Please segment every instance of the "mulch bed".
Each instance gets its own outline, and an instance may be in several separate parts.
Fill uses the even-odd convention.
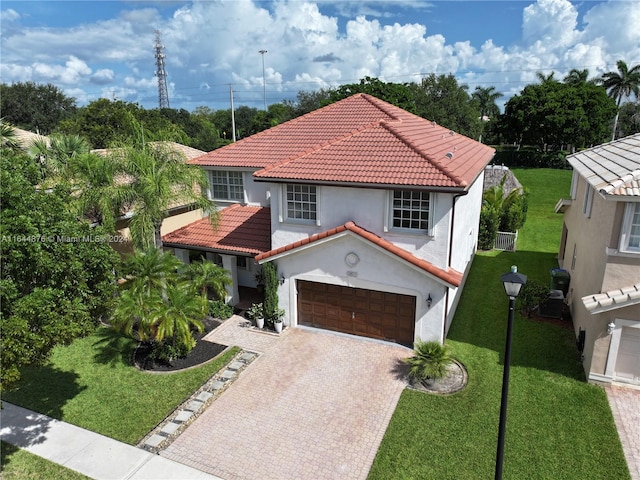
[[[219,326],[222,322],[212,318],[208,318],[203,321],[205,328],[201,334],[195,332],[194,337],[197,341],[196,345],[189,353],[186,357],[174,360],[170,363],[156,361],[148,357],[151,350],[150,346],[146,344],[140,344],[133,353],[133,361],[136,366],[142,370],[158,372],[168,372],[180,370],[199,365],[213,358],[223,351],[227,346],[214,343],[208,341],[202,340],[203,337]]]

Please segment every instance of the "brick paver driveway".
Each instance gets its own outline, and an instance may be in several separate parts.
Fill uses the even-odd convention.
[[[398,346],[299,328],[291,328],[264,348],[263,352],[215,402],[164,451],[161,455],[226,479],[296,480],[311,479],[365,479],[405,383],[397,373],[400,359],[411,355],[411,350]]]
[[[605,388],[608,398],[630,472],[632,480],[640,480],[640,390],[631,388],[627,388],[620,386],[610,386]]]

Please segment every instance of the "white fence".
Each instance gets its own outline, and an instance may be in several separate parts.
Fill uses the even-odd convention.
[[[516,252],[517,232],[498,232],[496,239],[494,243],[494,249],[499,250]]]

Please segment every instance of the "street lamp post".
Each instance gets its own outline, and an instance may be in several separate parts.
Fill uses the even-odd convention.
[[[495,480],[502,480],[502,474],[504,451],[504,445],[507,411],[508,394],[512,337],[512,332],[514,316],[515,302],[522,286],[526,284],[526,276],[517,272],[517,266],[511,266],[511,272],[502,275],[501,280],[505,288],[505,292],[509,299],[509,311],[505,352],[501,402],[499,427],[496,459],[495,476]]]
[[[265,71],[264,54],[268,52],[266,51],[268,50],[263,49],[259,50],[259,52],[262,56],[262,62],[263,90],[263,94],[264,108],[265,112],[267,110],[266,97],[266,90],[265,75]]]

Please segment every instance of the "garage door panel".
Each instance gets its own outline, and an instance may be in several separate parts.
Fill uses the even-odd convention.
[[[640,330],[623,326],[622,330],[616,363],[615,373],[617,378],[622,379],[636,383],[640,383]]]
[[[352,334],[381,339],[386,339],[412,345],[414,336],[415,312],[415,297],[406,295],[304,281],[298,281],[298,303],[300,311],[300,324],[330,329]]]

